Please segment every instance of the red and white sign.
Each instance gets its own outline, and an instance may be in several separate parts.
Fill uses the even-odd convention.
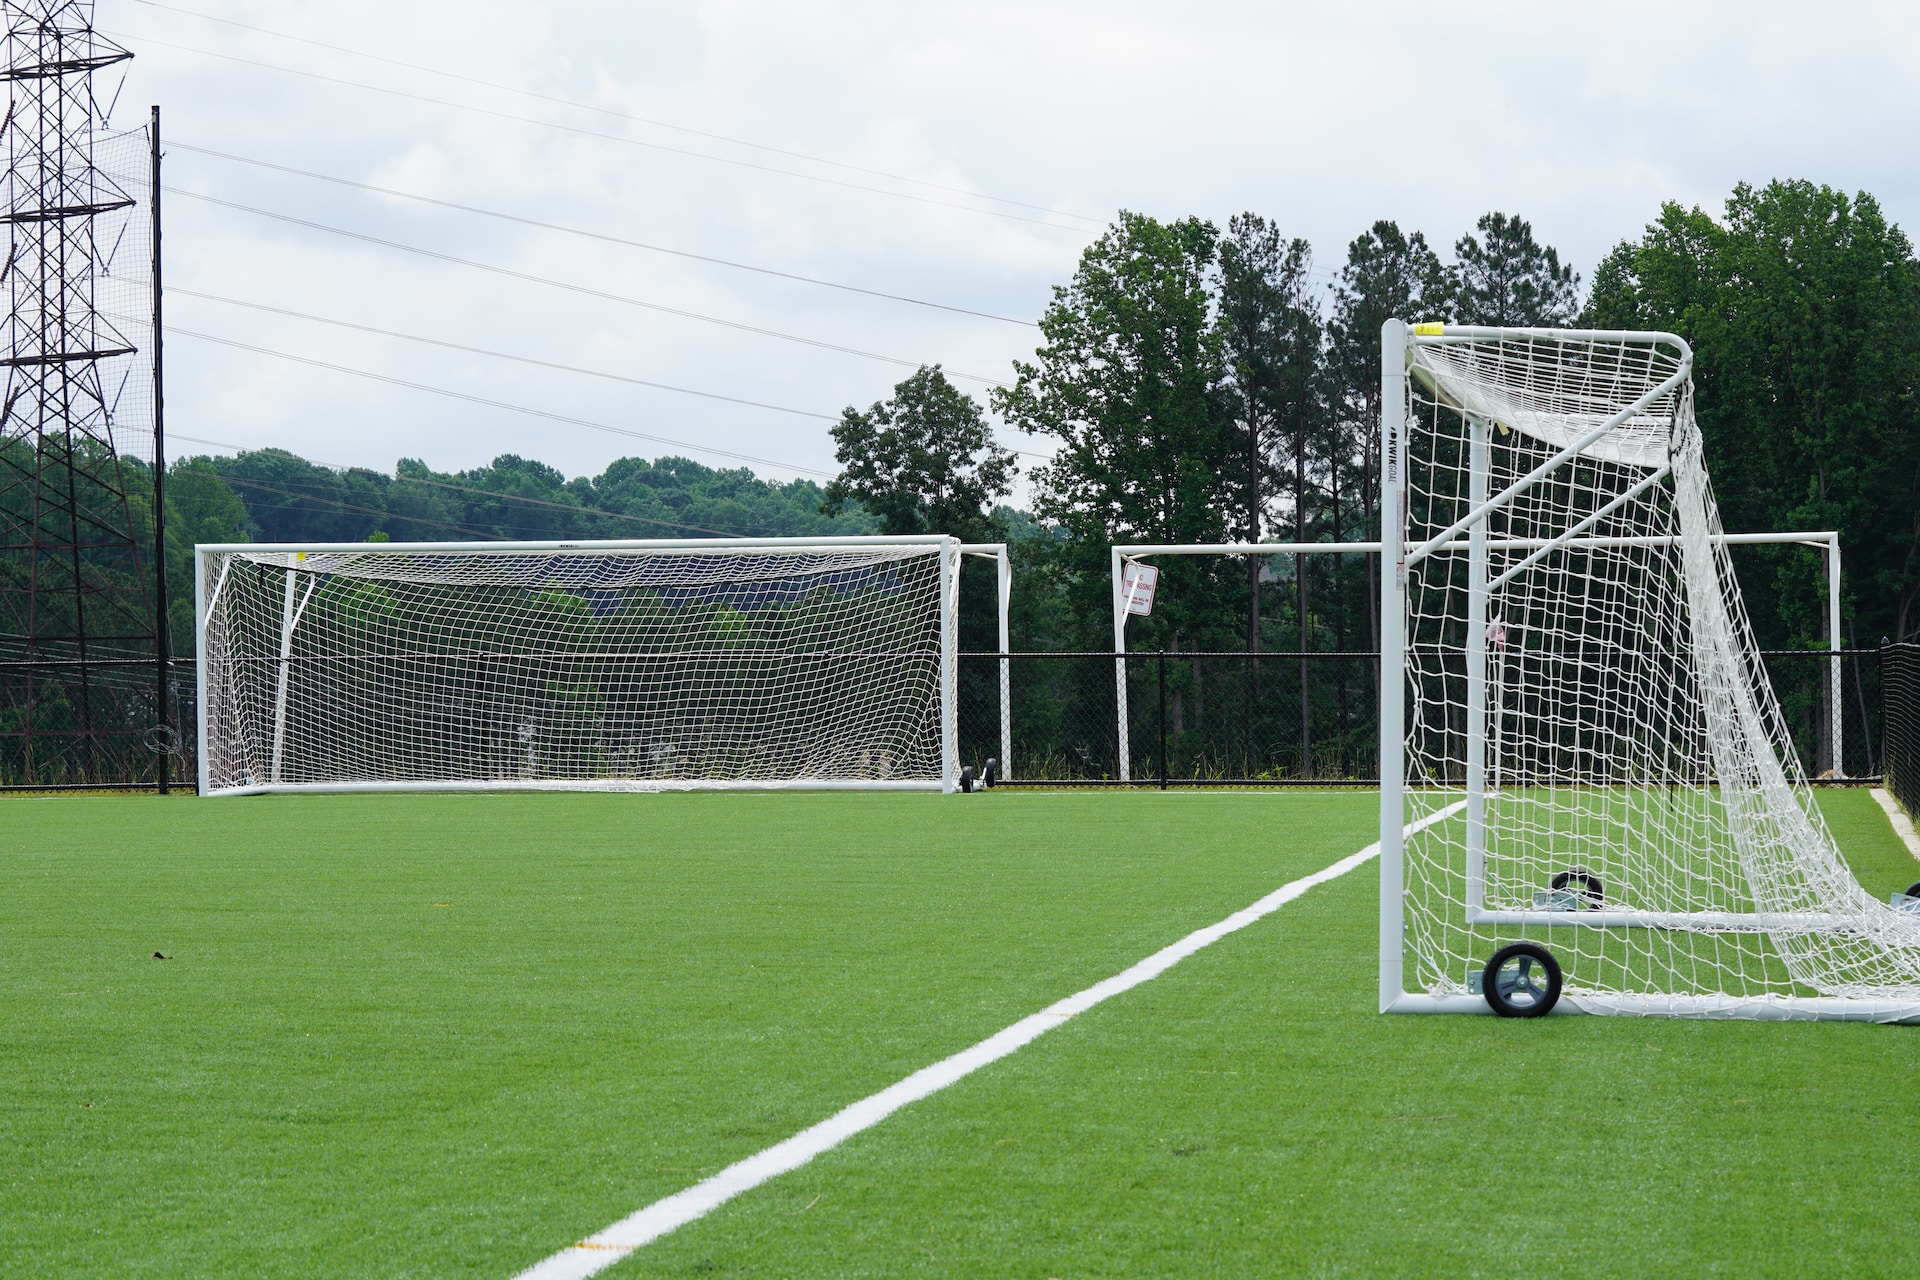
[[[1158,567],[1127,560],[1122,567],[1122,593],[1128,615],[1151,615],[1158,572]]]

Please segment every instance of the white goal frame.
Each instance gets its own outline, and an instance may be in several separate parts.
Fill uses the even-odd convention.
[[[314,793],[421,791],[589,790],[644,791],[697,789],[930,790],[952,793],[960,790],[958,704],[958,628],[960,565],[964,556],[996,561],[1002,778],[1011,774],[1009,619],[1012,572],[1005,543],[965,543],[944,535],[868,536],[647,540],[598,540],[196,544],[194,557],[199,795],[220,796],[291,792]],[[277,776],[285,723],[292,642],[304,610],[290,573],[282,613],[272,772],[268,781],[240,786],[214,787],[208,774],[210,661],[206,628],[225,578],[209,592],[205,565],[209,556],[228,554],[305,556],[365,552],[510,556],[537,553],[578,556],[655,552],[724,556],[746,551],[856,550],[893,546],[935,547],[939,556],[939,593],[941,775],[938,780],[836,779],[754,780],[678,779],[668,782],[601,779],[376,780],[310,783],[285,782]]]
[[[1382,329],[1381,573],[1379,1007],[1382,1013],[1492,1013],[1486,1001],[1477,994],[1405,991],[1405,873],[1407,748],[1405,710],[1409,669],[1406,630],[1410,566],[1438,550],[1466,550],[1469,560],[1464,642],[1467,723],[1485,725],[1487,703],[1486,655],[1488,598],[1511,573],[1489,580],[1489,551],[1503,545],[1488,535],[1486,517],[1527,486],[1573,459],[1660,396],[1678,396],[1690,386],[1693,356],[1686,341],[1666,333],[1524,330],[1433,324],[1414,327],[1395,319]],[[1415,548],[1405,544],[1404,525],[1408,492],[1408,385],[1411,343],[1492,342],[1540,338],[1561,342],[1659,343],[1679,353],[1677,369],[1635,403],[1594,424],[1583,436],[1501,493],[1489,496],[1487,472],[1478,462],[1470,464],[1466,514]],[[1488,911],[1482,904],[1486,831],[1486,736],[1482,730],[1465,736],[1466,924],[1613,929],[1675,929],[1755,933],[1845,930],[1848,918],[1822,913],[1782,916],[1759,912],[1561,911]],[[1553,1012],[1752,1019],[1920,1022],[1920,1000],[1894,995],[1621,993],[1561,998]],[[1796,542],[1825,547],[1828,564],[1830,648],[1839,650],[1839,540],[1829,532],[1791,535],[1720,535],[1729,543]],[[1671,461],[1594,516],[1540,543],[1540,553],[1572,544],[1594,520],[1669,474]],[[1834,654],[1831,708],[1836,773],[1840,773],[1840,655]],[[1674,539],[1605,539],[1614,546],[1667,546]],[[1475,454],[1485,449],[1487,424],[1473,421]]]
[[[1380,553],[1382,541],[1363,542],[1168,544],[1117,544],[1110,549],[1119,780],[1131,782],[1128,689],[1126,671],[1128,601],[1124,586],[1125,565],[1156,556],[1252,556]],[[1828,718],[1834,777],[1844,777],[1842,723],[1842,639],[1840,615],[1842,571],[1840,540],[1837,531],[1773,532],[1719,535],[1716,540],[1731,545],[1802,545],[1822,550],[1826,570],[1828,642],[1830,665]],[[1634,539],[1574,537],[1562,539],[1494,539],[1486,543],[1487,550],[1533,550],[1537,554],[1508,572],[1510,576],[1545,552],[1564,546],[1608,547],[1624,545],[1628,540],[1639,545],[1671,545],[1673,538]],[[1469,543],[1453,541],[1435,549],[1468,550]]]

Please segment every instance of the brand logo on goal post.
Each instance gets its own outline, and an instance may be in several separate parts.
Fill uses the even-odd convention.
[[[1157,567],[1127,560],[1122,567],[1122,589],[1128,615],[1142,616],[1151,614],[1158,575]]]

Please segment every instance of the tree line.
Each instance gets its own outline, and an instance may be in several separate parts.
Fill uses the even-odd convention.
[[[931,367],[900,383],[891,399],[863,412],[849,408],[834,431],[843,472],[827,492],[833,509],[858,500],[892,532],[950,531],[972,539],[1015,537],[1028,577],[1019,633],[1028,647],[1104,648],[1108,642],[1108,547],[1116,542],[1345,541],[1368,538],[1377,526],[1378,340],[1379,325],[1395,315],[1514,325],[1567,325],[1578,318],[1578,275],[1519,218],[1491,212],[1454,245],[1455,262],[1445,263],[1421,235],[1381,220],[1351,243],[1346,262],[1328,286],[1315,285],[1312,247],[1252,213],[1230,219],[1226,233],[1200,218],[1168,222],[1127,212],[1085,252],[1071,282],[1059,287],[1040,324],[1044,343],[990,403],[1011,427],[1055,444],[1055,457],[1032,472],[1032,511],[1025,519],[994,503],[1011,492],[1015,455],[993,441],[982,407]],[[1170,561],[1146,640],[1173,648],[1343,647],[1350,638],[1374,642],[1366,599],[1332,589],[1343,576],[1371,580],[1371,564],[1353,576],[1338,565],[1292,574],[1291,608],[1261,605],[1261,568]],[[1227,573],[1246,573],[1244,594],[1231,591]]]
[[[195,543],[627,539],[664,539],[692,537],[845,535],[876,532],[881,522],[864,510],[823,515],[824,489],[813,481],[767,482],[745,468],[715,469],[682,457],[615,459],[598,476],[569,478],[552,466],[515,455],[501,455],[483,468],[438,472],[417,459],[401,459],[393,474],[319,466],[281,449],[266,449],[231,455],[199,455],[179,459],[169,466],[166,491],[170,589],[175,652],[192,653],[191,558]],[[150,540],[151,478],[136,460],[122,460],[141,538]]]
[[[1110,548],[1115,543],[1368,540],[1377,527],[1378,331],[1393,316],[1514,325],[1564,325],[1577,319],[1579,278],[1522,218],[1491,212],[1457,240],[1445,262],[1421,234],[1382,220],[1354,240],[1331,282],[1316,282],[1312,246],[1254,213],[1230,218],[1225,231],[1198,217],[1169,222],[1126,212],[1087,250],[1040,320],[1042,344],[989,403],[1010,427],[1054,445],[1052,459],[1031,472],[1031,513],[1021,516],[993,504],[1011,492],[1015,455],[992,439],[983,407],[925,368],[867,411],[847,410],[834,432],[843,473],[828,490],[830,507],[858,500],[892,532],[950,531],[972,540],[1012,539],[1018,549],[1015,649],[1096,652],[1111,647]],[[1376,646],[1373,557],[1313,557],[1294,563],[1166,558],[1153,614],[1130,625],[1132,648],[1175,652],[1366,651]],[[1168,730],[1187,767],[1237,773],[1271,766],[1283,721],[1298,731],[1284,753],[1306,769],[1350,773],[1372,749],[1371,685],[1356,662],[1318,667],[1298,657],[1297,721],[1272,706],[1279,682],[1260,683],[1260,667],[1230,667],[1225,689],[1197,655],[1174,671]],[[1059,673],[1045,702],[1114,707],[1109,663]],[[1331,735],[1330,751],[1316,751],[1315,721]],[[1099,755],[1090,742],[1066,754]]]
[[[1602,260],[1590,285],[1521,217],[1489,212],[1441,255],[1422,234],[1382,219],[1354,238],[1333,270],[1318,268],[1312,246],[1258,215],[1165,221],[1125,211],[1085,252],[1040,319],[1041,345],[983,405],[927,366],[866,410],[849,407],[833,430],[840,475],[829,484],[764,482],[745,469],[712,469],[683,458],[620,458],[597,477],[574,477],[515,454],[465,472],[442,472],[405,458],[392,474],[320,467],[278,449],[180,459],[169,470],[169,519],[183,547],[195,541],[629,537],[937,532],[1017,544],[1024,576],[1017,648],[1104,648],[1109,642],[1108,547],[1116,542],[1351,541],[1378,531],[1378,327],[1390,316],[1479,324],[1667,328],[1695,348],[1698,410],[1717,496],[1729,530],[1839,528],[1846,553],[1845,627],[1862,646],[1920,635],[1920,261],[1873,199],[1797,181],[1736,189],[1720,217],[1674,204]],[[1294,566],[1170,562],[1157,613],[1140,624],[1143,645],[1173,648],[1372,648],[1375,565],[1362,557]],[[1824,642],[1824,598],[1813,559],[1786,550],[1758,552],[1742,580],[1764,645]],[[1049,443],[1053,459],[1030,470],[1027,510],[1010,507],[1018,459],[994,439],[989,410],[1013,430]]]
[[[1872,196],[1785,180],[1735,190],[1718,213],[1672,204],[1604,257],[1588,282],[1520,216],[1491,211],[1442,251],[1421,232],[1378,220],[1323,266],[1309,243],[1252,212],[1216,223],[1123,212],[1084,252],[1039,319],[1040,344],[982,404],[929,365],[865,410],[849,407],[833,430],[840,473],[830,484],[764,481],[745,469],[712,469],[682,458],[621,458],[594,477],[574,477],[515,454],[457,473],[402,459],[393,474],[320,467],[279,449],[179,459],[169,468],[170,609],[175,653],[192,653],[190,553],[194,542],[758,536],[937,532],[1013,544],[1017,576],[1012,645],[1016,651],[1101,651],[1111,646],[1108,548],[1117,542],[1362,541],[1378,532],[1378,329],[1390,316],[1468,323],[1673,329],[1695,347],[1698,412],[1717,495],[1729,530],[1839,529],[1845,551],[1844,640],[1861,648],[1920,632],[1920,263]],[[1131,623],[1132,648],[1182,654],[1289,654],[1235,670],[1295,708],[1234,729],[1249,741],[1285,738],[1307,768],[1320,746],[1358,760],[1371,751],[1371,674],[1365,663],[1309,665],[1303,655],[1377,648],[1377,565],[1372,555],[1165,560],[1155,614]],[[1748,548],[1737,563],[1762,646],[1808,649],[1825,645],[1824,583],[1818,558],[1792,548]],[[1168,717],[1175,739],[1215,722],[1240,692],[1207,690],[1213,669],[1182,659],[1170,676]],[[1055,707],[1092,706],[1088,722],[1112,722],[1111,664],[1050,686]],[[972,567],[962,646],[995,650],[990,578]],[[1050,460],[1029,470],[1023,510],[1010,506],[1020,462],[995,436],[993,419],[1049,446]],[[151,482],[137,461],[122,460],[133,513],[150,530]],[[1098,756],[1091,729],[1071,750]]]
[[[849,408],[834,432],[843,473],[828,490],[829,510],[861,504],[890,532],[947,531],[971,539],[1013,539],[1019,568],[1014,648],[1099,651],[1110,646],[1109,547],[1118,543],[1370,540],[1378,531],[1379,329],[1387,318],[1505,326],[1566,326],[1674,330],[1694,346],[1698,415],[1725,524],[1730,531],[1840,530],[1845,558],[1842,640],[1851,647],[1920,635],[1920,261],[1872,197],[1793,180],[1736,188],[1719,216],[1673,204],[1604,257],[1587,292],[1578,273],[1519,216],[1488,212],[1442,257],[1421,233],[1382,219],[1354,238],[1331,273],[1317,273],[1312,246],[1252,212],[1216,223],[1123,213],[1086,252],[1041,317],[1042,345],[982,407],[929,367],[865,412]],[[1369,651],[1377,647],[1376,557],[1313,556],[1275,560],[1163,558],[1154,615],[1130,622],[1130,646],[1169,652]],[[1811,649],[1827,644],[1824,563],[1801,548],[1740,548],[1737,568],[1762,648]],[[1300,656],[1292,751],[1307,771],[1319,769],[1315,704],[1353,704],[1332,732],[1332,772],[1372,750],[1367,673],[1351,667],[1333,688]],[[1011,492],[1016,458],[987,431],[987,407],[1014,429],[1053,445],[1052,459],[1030,471],[1031,513],[995,506]],[[1176,670],[1169,719],[1178,739],[1197,722],[1207,683],[1198,657]],[[1791,717],[1814,722],[1819,668],[1808,666],[1799,689],[1782,690]],[[1260,664],[1253,664],[1238,697],[1260,702]],[[1251,757],[1275,724],[1243,726]]]
[[[865,413],[849,408],[835,431],[843,475],[827,490],[832,504],[862,503],[890,531],[948,530],[970,537],[1026,534],[1024,565],[1058,600],[1032,602],[1021,631],[1027,645],[1102,647],[1108,642],[1107,548],[1117,542],[1355,541],[1378,530],[1379,326],[1390,317],[1478,324],[1672,329],[1694,346],[1699,416],[1716,493],[1729,530],[1839,529],[1847,560],[1843,627],[1862,645],[1920,636],[1920,261],[1871,196],[1783,181],[1735,190],[1720,217],[1669,203],[1640,236],[1623,240],[1601,263],[1586,297],[1580,276],[1519,217],[1489,212],[1441,258],[1422,235],[1383,219],[1352,240],[1332,277],[1316,283],[1312,246],[1253,213],[1230,218],[1224,231],[1199,217],[1169,222],[1126,212],[1088,249],[1041,319],[1042,345],[988,401],[1010,427],[1053,444],[1053,460],[1031,470],[1031,520],[993,506],[1010,492],[1015,458],[987,433],[983,407],[928,368]],[[1141,630],[1147,643],[1214,648],[1372,647],[1373,565],[1308,562],[1304,574],[1281,565],[1286,599],[1262,598],[1260,567],[1185,561],[1163,567],[1167,602]],[[1763,646],[1825,643],[1823,569],[1813,558],[1782,549],[1757,552],[1743,582]]]

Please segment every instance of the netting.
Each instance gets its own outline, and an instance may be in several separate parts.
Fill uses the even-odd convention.
[[[1409,823],[1464,800],[1463,810],[1406,838],[1403,858],[1406,989],[1442,996],[1469,993],[1484,961],[1502,944],[1527,938],[1547,944],[1564,968],[1567,995],[1589,1011],[1710,1011],[1713,998],[1836,996],[1920,999],[1920,918],[1871,899],[1847,869],[1814,802],[1751,635],[1703,463],[1684,348],[1675,340],[1450,330],[1410,340],[1405,452],[1405,815]]]
[[[313,552],[234,550],[202,551],[204,783],[209,792],[254,787],[393,785],[649,789],[710,786],[937,785],[952,774],[953,595],[958,544],[953,542],[605,547],[535,550],[379,548]]]
[[[1902,643],[1887,646],[1882,650],[1883,750],[1885,786],[1910,814],[1920,813],[1920,644]]]
[[[97,245],[97,273],[93,284],[95,303],[103,330],[99,340],[136,349],[99,363],[100,390],[114,451],[121,458],[135,458],[151,467],[155,458],[152,358],[152,308],[153,304],[150,137],[145,127],[122,133],[101,135],[94,144],[94,158],[103,182],[103,194],[132,201],[94,217],[91,234]]]
[[[0,175],[0,204],[17,228],[13,256],[29,264],[4,274],[8,306],[0,315],[0,345],[7,350],[7,402],[21,401],[0,425],[0,442],[25,432],[72,429],[116,455],[150,465],[154,459],[152,379],[152,253],[150,135],[145,127],[123,132],[94,131],[84,143],[50,156],[18,156]],[[83,218],[49,219],[39,215],[48,206],[98,210]],[[59,410],[50,421],[25,411],[24,403],[42,398]],[[74,352],[107,353],[79,361]]]

